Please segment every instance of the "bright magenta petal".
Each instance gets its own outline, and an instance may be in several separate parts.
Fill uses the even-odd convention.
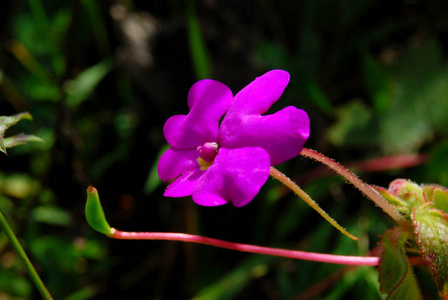
[[[271,160],[271,165],[276,165],[295,157],[299,154],[310,133],[310,123],[309,118],[305,111],[292,107],[288,107],[272,115],[260,116],[269,109],[272,104],[278,100],[289,81],[289,75],[286,71],[278,70],[273,70],[256,79],[236,95],[233,103],[222,122],[218,142],[220,146],[232,149],[247,147],[260,147],[267,151]]]
[[[236,207],[240,207],[249,203],[259,191],[262,185],[265,183],[269,176],[270,161],[269,156],[264,149],[249,147],[240,149],[229,149],[221,148],[215,158],[214,162],[206,171],[199,182],[192,196],[195,203],[205,206],[212,206],[221,205],[230,202]]]
[[[204,173],[204,171],[197,169],[198,170],[191,171],[183,174],[174,180],[167,188],[164,193],[164,196],[169,197],[183,197],[192,195],[197,185]]]
[[[281,70],[272,70],[257,78],[235,95],[233,104],[226,115],[257,115],[264,114],[271,106],[274,103],[279,99],[289,82],[290,76],[288,72]]]
[[[231,119],[232,121],[222,125],[219,141],[220,145],[227,148],[260,147],[267,151],[270,157],[271,165],[277,165],[297,156],[301,151],[310,133],[310,123],[309,118],[306,112],[291,106],[271,115],[261,116],[257,115],[247,116],[242,116]]]
[[[160,178],[164,181],[170,180],[175,178],[184,173],[193,171],[200,168],[199,164],[197,160],[198,154],[196,149],[192,150],[181,150],[171,147],[164,152],[159,161],[158,166],[158,173]]]
[[[232,102],[233,95],[230,89],[225,85],[216,81],[207,79],[196,82],[191,88],[188,95],[188,103],[190,110],[189,115],[177,115],[170,118],[166,122],[163,129],[165,137],[170,145],[179,149],[195,149],[206,142],[217,142],[219,122],[221,118],[229,108]]]

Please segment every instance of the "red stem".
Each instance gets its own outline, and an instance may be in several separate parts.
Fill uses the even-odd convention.
[[[378,192],[369,185],[360,180],[356,175],[352,173],[347,169],[332,159],[327,157],[324,155],[312,150],[305,148],[304,147],[300,155],[311,158],[324,164],[345,178],[350,182],[362,192],[385,212],[391,217],[398,223],[402,225],[408,225],[404,219],[394,207],[387,202]]]
[[[217,239],[182,233],[148,232],[125,232],[112,229],[111,233],[109,237],[117,239],[138,240],[163,240],[180,241],[208,245],[238,251],[292,258],[319,262],[349,265],[363,265],[376,266],[379,262],[379,257],[368,257],[337,255],[317,253],[266,247],[244,244],[230,242]]]

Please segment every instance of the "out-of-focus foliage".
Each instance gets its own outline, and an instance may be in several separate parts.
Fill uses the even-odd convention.
[[[261,299],[382,299],[375,267],[356,268],[251,255],[203,246],[164,242],[140,242],[109,240],[90,229],[84,217],[85,191],[90,184],[101,190],[104,207],[111,226],[124,230],[189,232],[239,242],[349,255],[364,255],[377,246],[379,237],[394,224],[358,192],[338,178],[315,173],[316,164],[298,158],[281,166],[282,171],[294,179],[336,220],[360,238],[358,244],[338,234],[297,198],[285,191],[277,182],[269,181],[250,205],[239,209],[228,206],[209,208],[195,206],[190,199],[162,198],[163,186],[155,175],[157,157],[165,146],[162,127],[168,116],[188,112],[186,97],[190,86],[200,77],[210,76],[230,86],[234,93],[268,69],[281,68],[291,72],[291,82],[275,108],[293,105],[307,110],[311,119],[311,137],[306,146],[343,162],[357,162],[386,155],[413,153],[429,154],[428,163],[411,168],[360,174],[368,183],[384,186],[397,177],[448,185],[448,121],[447,24],[448,4],[442,1],[356,1],[232,1],[57,1],[28,0],[7,2],[0,12],[0,116],[8,116],[29,111],[35,120],[20,122],[6,132],[12,136],[23,132],[40,137],[45,143],[33,143],[10,149],[0,159],[0,208],[16,232],[55,299],[207,298],[212,299],[252,298]],[[20,262],[4,236],[0,235],[0,297],[15,299],[38,298]],[[432,279],[415,267],[415,274],[424,295],[437,300],[437,290]]]
[[[382,66],[369,56],[364,57],[363,69],[366,84],[370,94],[371,105],[355,100],[338,109],[339,120],[329,132],[330,139],[335,145],[361,148],[373,147],[385,154],[394,154],[419,150],[424,144],[432,140],[436,136],[447,133],[448,96],[448,63],[444,62],[439,44],[433,40],[425,40],[422,44],[406,50],[403,54],[389,65]],[[369,136],[369,141],[365,143],[365,138]]]
[[[36,136],[30,135],[20,134],[12,136],[5,138],[5,134],[7,129],[14,125],[18,122],[23,119],[33,119],[29,113],[22,113],[17,115],[9,116],[0,116],[0,151],[6,154],[6,148],[9,148],[24,144],[28,142],[37,141],[43,141]]]

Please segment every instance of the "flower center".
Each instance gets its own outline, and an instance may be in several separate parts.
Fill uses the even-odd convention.
[[[199,155],[198,162],[201,168],[201,170],[204,170],[208,168],[212,163],[218,151],[219,147],[217,143],[213,142],[207,142],[197,148],[197,150]]]

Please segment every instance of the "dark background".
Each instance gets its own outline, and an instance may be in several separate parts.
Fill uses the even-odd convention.
[[[40,136],[46,143],[34,143],[12,149],[0,157],[0,207],[14,229],[55,299],[360,299],[380,299],[375,268],[349,269],[339,266],[246,254],[204,246],[162,241],[127,241],[111,240],[89,228],[84,218],[85,192],[90,184],[98,189],[109,223],[119,230],[187,232],[237,242],[329,253],[360,255],[375,247],[385,230],[393,226],[393,222],[354,188],[311,161],[299,157],[278,167],[294,179],[337,221],[360,238],[359,244],[351,241],[324,222],[317,214],[273,180],[269,181],[249,205],[237,209],[230,205],[210,208],[196,206],[189,198],[175,199],[162,197],[164,185],[154,173],[158,156],[164,150],[163,124],[171,115],[188,113],[186,98],[190,86],[199,79],[212,78],[227,84],[235,94],[256,77],[271,69],[284,69],[291,73],[290,85],[272,111],[291,105],[307,110],[311,120],[311,136],[306,146],[351,166],[366,182],[386,187],[396,177],[410,178],[419,183],[433,182],[448,186],[448,71],[447,66],[448,2],[432,0],[384,1],[379,0],[227,1],[54,1],[30,0],[5,2],[0,14],[0,116],[30,111],[34,121],[23,121],[8,131],[7,135],[23,132]],[[11,299],[39,298],[24,269],[5,237],[0,237],[0,298]],[[421,274],[421,286],[429,298],[434,297],[432,280]],[[387,163],[377,163],[373,171],[362,162],[379,157],[391,157]],[[406,164],[402,159],[408,153],[413,155]]]

